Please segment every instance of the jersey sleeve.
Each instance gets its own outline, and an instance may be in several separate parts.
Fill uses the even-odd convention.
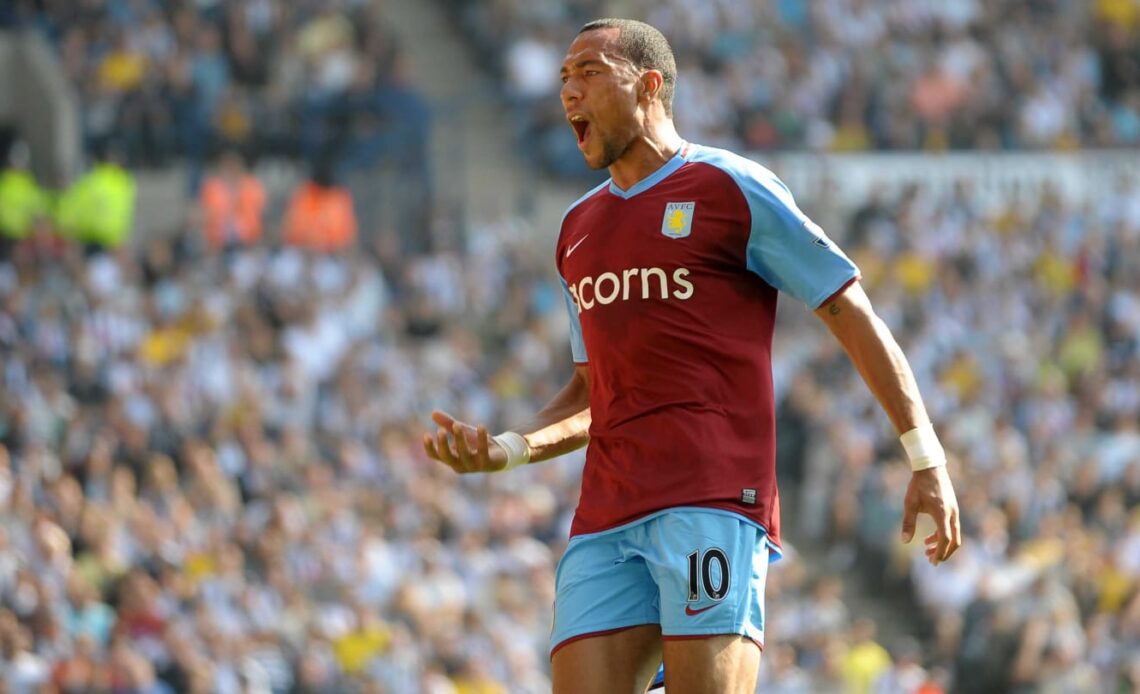
[[[570,338],[573,361],[579,364],[587,363],[588,359],[582,333],[577,304],[574,301],[566,281],[560,275],[559,279],[565,304],[568,314],[570,329]]]
[[[747,267],[778,290],[793,295],[814,310],[859,276],[858,268],[826,234],[798,208],[789,190],[776,176],[762,167],[756,167],[737,179],[751,211],[751,225],[746,252]]]

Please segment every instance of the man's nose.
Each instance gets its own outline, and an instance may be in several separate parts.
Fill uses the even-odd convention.
[[[562,84],[560,95],[564,106],[568,106],[580,100],[581,98],[581,90],[576,86],[575,81],[571,79]]]

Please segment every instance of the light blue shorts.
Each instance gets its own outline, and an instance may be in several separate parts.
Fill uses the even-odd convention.
[[[665,510],[609,530],[572,537],[558,566],[553,626],[551,636],[551,654],[573,640],[644,624],[659,624],[665,639],[724,634],[742,634],[764,647],[764,594],[770,551],[765,530],[753,522],[728,511],[687,507]]]

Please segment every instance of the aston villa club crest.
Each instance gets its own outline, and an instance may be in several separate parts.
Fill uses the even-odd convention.
[[[661,233],[670,238],[683,238],[690,235],[696,204],[695,202],[670,202],[666,204]]]

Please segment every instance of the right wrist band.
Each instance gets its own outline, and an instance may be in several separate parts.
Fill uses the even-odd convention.
[[[507,471],[519,466],[529,463],[531,454],[530,447],[525,438],[516,432],[508,431],[493,437],[492,440],[503,448],[507,455],[507,465],[500,471]]]

